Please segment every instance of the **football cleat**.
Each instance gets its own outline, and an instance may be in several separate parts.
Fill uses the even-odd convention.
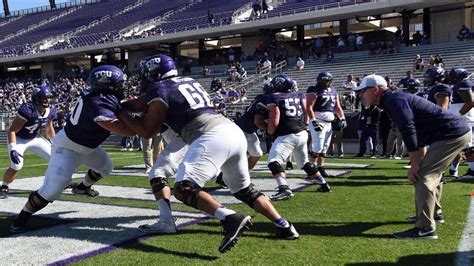
[[[223,231],[224,237],[219,246],[218,250],[222,253],[229,251],[237,242],[240,235],[252,225],[252,221],[250,216],[246,216],[241,214],[236,213],[231,215],[226,216],[224,221],[221,221],[223,227]]]
[[[82,184],[82,183],[78,185],[72,187],[72,194],[77,195],[84,196],[95,197],[99,195],[99,192],[93,189],[91,188],[93,187],[87,187],[83,185]]]
[[[320,192],[332,192],[332,191],[328,183],[323,183],[325,184],[321,184],[319,188],[315,191]]]
[[[177,229],[176,228],[175,222],[171,219],[172,220],[159,220],[153,224],[148,224],[140,225],[138,228],[139,231],[146,233],[150,233],[155,234],[160,233],[167,234],[176,233]]]
[[[278,187],[278,192],[270,197],[270,199],[274,201],[285,200],[289,199],[294,196],[294,195],[289,187],[285,185],[283,185]]]
[[[289,227],[282,227],[277,225],[276,227],[278,231],[278,233],[277,234],[279,238],[290,240],[294,240],[299,238],[299,234],[296,230],[292,223],[289,223]]]
[[[9,187],[5,185],[4,186],[3,184],[0,188],[0,199],[3,199],[8,198],[7,193],[8,195]]]
[[[445,221],[442,215],[440,213],[439,215],[435,215],[434,218],[435,222],[438,224],[444,224],[445,222]],[[412,223],[416,223],[417,217],[415,216],[410,216],[406,218],[407,221]]]

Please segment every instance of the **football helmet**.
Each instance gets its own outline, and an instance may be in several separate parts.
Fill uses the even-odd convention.
[[[46,108],[51,106],[52,99],[53,95],[52,90],[51,88],[45,85],[41,85],[41,86],[34,88],[33,89],[32,96],[32,100],[35,105],[38,105]]]
[[[172,58],[166,55],[162,54],[159,54],[151,56],[145,58],[140,61],[140,71],[142,80],[149,82],[156,82],[166,78],[177,76],[178,72],[175,63]]]
[[[410,93],[414,93],[418,92],[418,88],[421,84],[419,80],[414,78],[410,78],[407,82],[407,91]]]
[[[273,92],[287,93],[295,91],[296,87],[296,85],[292,78],[288,76],[283,74],[278,74],[280,75],[276,75],[271,81],[270,84],[273,90]]]
[[[273,91],[272,85],[269,83],[267,83],[263,85],[263,93],[266,95],[270,95]]]
[[[460,82],[465,79],[467,79],[470,75],[470,74],[465,68],[457,67],[453,67],[455,68],[451,68],[447,76],[448,76],[449,82],[452,84],[456,84]]]
[[[91,92],[96,92],[113,94],[120,100],[124,99],[125,95],[125,90],[124,85],[125,79],[125,75],[122,70],[117,67],[110,65],[104,65],[96,68],[92,70],[89,76],[89,83],[91,88]]]
[[[327,88],[329,88],[331,85],[333,78],[332,74],[331,73],[327,71],[324,71],[319,73],[316,79],[318,83]]]
[[[445,72],[443,68],[439,67],[431,67],[426,70],[423,76],[424,78],[424,84],[428,86],[438,83],[442,82],[444,75]]]

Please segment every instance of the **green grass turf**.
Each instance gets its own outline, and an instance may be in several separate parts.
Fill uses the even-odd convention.
[[[473,188],[473,181],[461,181],[450,179],[445,187],[442,202],[446,223],[438,227],[439,240],[399,240],[391,238],[392,233],[410,228],[414,226],[404,221],[407,216],[414,214],[414,190],[406,178],[405,160],[357,159],[328,159],[328,162],[349,163],[365,163],[373,165],[368,169],[351,169],[351,174],[343,178],[334,178],[328,179],[335,192],[322,194],[315,192],[316,187],[312,186],[297,193],[292,200],[274,203],[274,205],[283,216],[294,223],[301,236],[300,240],[292,241],[277,240],[274,236],[274,227],[262,216],[257,214],[245,205],[231,205],[234,210],[255,216],[255,224],[240,240],[236,247],[226,254],[221,254],[216,250],[221,240],[219,223],[215,220],[181,229],[178,234],[152,237],[146,240],[120,247],[116,250],[105,254],[95,256],[76,263],[81,265],[114,264],[157,264],[161,262],[168,264],[206,264],[211,263],[223,265],[250,264],[273,264],[277,265],[290,264],[346,264],[350,265],[365,264],[446,265],[453,265],[461,234],[464,228],[470,197],[466,196]],[[98,198],[94,199],[67,195],[62,195],[61,200],[103,203],[154,208],[155,202]],[[148,178],[114,176],[102,179],[99,184],[121,186],[148,187]],[[142,163],[141,153],[111,150],[115,167]],[[46,166],[27,167],[34,164],[45,164],[44,160],[28,154],[25,158],[25,167],[18,178],[43,175]],[[172,209],[190,211],[195,211],[187,206],[174,204]],[[7,156],[0,156],[0,167],[5,167],[9,164]],[[3,229],[10,218],[0,217],[0,225]],[[1,147],[0,154],[6,155],[5,148]],[[460,170],[462,174],[466,169],[464,165]],[[209,183],[210,190],[216,186]],[[27,193],[20,194],[26,197]]]

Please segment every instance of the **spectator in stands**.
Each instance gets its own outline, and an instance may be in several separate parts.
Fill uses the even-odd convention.
[[[389,90],[393,91],[397,90],[397,88],[394,84],[390,77],[388,76],[384,76],[385,81],[387,82],[387,86],[389,89]]]
[[[254,12],[254,16],[256,16],[257,17],[261,15],[261,6],[259,2],[260,1],[256,1],[252,6],[253,12]]]
[[[222,63],[222,59],[220,53],[216,53],[215,57],[214,58],[214,63],[217,65]]]
[[[245,68],[244,68],[240,62],[237,62],[235,63],[236,69],[240,75],[242,79],[247,77],[247,72]]]
[[[209,9],[207,13],[208,22],[209,24],[213,24],[215,23],[214,19],[214,15],[213,14]]]
[[[400,44],[404,41],[402,40],[403,38],[403,32],[401,27],[399,26],[397,26],[397,29],[394,34],[394,44],[397,50],[398,49],[400,48]]]
[[[340,36],[337,40],[337,44],[338,52],[342,53],[345,52],[345,42],[342,36]]]
[[[395,53],[395,47],[392,41],[388,41],[387,44],[387,53],[390,54]]]
[[[261,0],[262,12],[262,14],[266,14],[264,13],[268,14],[269,10],[268,9],[268,5],[267,0]]]
[[[434,66],[443,67],[444,67],[444,64],[442,56],[440,54],[436,54],[434,60]]]
[[[347,78],[347,80],[342,83],[342,86],[345,91],[343,93],[344,97],[345,96],[350,107],[349,108],[351,111],[354,110],[354,105],[356,96],[354,90],[357,86],[356,82],[353,80],[353,76],[352,75],[348,75]]]
[[[296,64],[296,65],[295,69],[298,70],[298,71],[303,69],[305,64],[304,60],[300,57],[298,57]]]
[[[387,54],[388,52],[388,47],[386,42],[385,41],[381,41],[380,44],[380,53],[378,54]]]
[[[471,38],[471,33],[470,29],[465,26],[467,25],[462,25],[462,26],[459,31],[457,36],[458,40],[463,41],[469,40],[470,36]]]
[[[228,51],[228,56],[229,62],[234,62],[235,60],[235,51],[231,45]]]
[[[360,51],[363,49],[363,41],[364,37],[360,34],[357,34],[356,43],[357,50]]]
[[[413,78],[412,72],[411,71],[407,71],[406,73],[406,77],[401,79],[398,83],[397,86],[397,87],[402,88],[407,88],[408,86],[408,81]]]
[[[262,71],[266,71],[271,72],[272,67],[272,63],[269,59],[268,57],[266,58],[265,58],[262,64]]]
[[[351,32],[350,32],[347,39],[349,47],[349,51],[353,52],[354,51],[356,50],[356,42],[357,38],[356,35]]]
[[[329,49],[326,55],[326,59],[325,59],[324,63],[330,63],[334,62],[334,55],[330,49]]]
[[[202,66],[201,75],[203,77],[207,77],[210,73],[210,72],[209,68],[205,65]]]
[[[277,63],[279,63],[279,62],[287,60],[287,51],[285,45],[282,44],[279,49],[278,54],[276,58]]]
[[[262,40],[261,40],[257,43],[254,55],[255,59],[260,59],[264,55],[266,48]]]
[[[413,46],[419,46],[420,44],[420,43],[422,36],[420,33],[420,31],[416,31],[412,36],[412,42]]]
[[[220,78],[216,77],[211,81],[211,83],[210,88],[212,92],[217,92],[221,90],[222,88],[222,82]]]
[[[413,62],[413,73],[417,71],[423,71],[424,67],[424,64],[423,59],[419,53],[415,58]]]
[[[239,91],[240,96],[240,100],[244,103],[247,99],[247,90],[244,86],[240,86]]]
[[[317,38],[313,40],[313,44],[312,49],[313,58],[316,59],[316,56],[319,60],[321,58],[322,52],[323,47],[324,43],[323,39],[321,37],[317,37]]]
[[[270,84],[270,83],[272,79],[269,74],[267,74],[264,76],[263,83],[262,81],[263,85]]]
[[[376,50],[377,51],[376,43],[372,41],[370,41],[368,47],[369,45],[369,55],[375,55],[377,54]]]
[[[423,34],[420,40],[420,45],[429,45],[430,43],[429,37],[425,34]]]

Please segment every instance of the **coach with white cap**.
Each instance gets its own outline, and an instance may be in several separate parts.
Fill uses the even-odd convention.
[[[408,172],[408,178],[415,186],[416,223],[414,228],[406,231],[395,233],[394,238],[418,238],[437,239],[436,224],[434,219],[436,191],[437,186],[445,169],[459,152],[471,142],[471,130],[464,118],[452,114],[423,98],[409,93],[393,92],[387,88],[387,84],[383,77],[375,74],[365,77],[356,89],[359,93],[364,104],[368,106],[376,105],[385,110],[400,131],[404,142],[408,150],[412,168]],[[426,145],[430,145],[424,158],[420,151]]]

